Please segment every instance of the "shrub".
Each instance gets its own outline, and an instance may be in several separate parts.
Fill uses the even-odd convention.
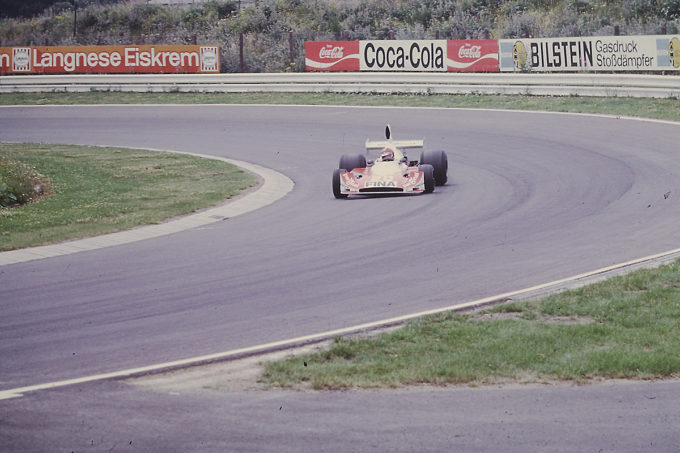
[[[0,206],[7,207],[28,203],[37,199],[50,193],[52,189],[51,181],[46,177],[37,172],[35,169],[23,163],[3,158],[0,158]]]

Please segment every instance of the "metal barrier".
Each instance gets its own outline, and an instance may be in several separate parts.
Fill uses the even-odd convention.
[[[608,96],[621,97],[680,98],[680,77],[675,75],[597,74],[456,73],[391,73],[385,72],[353,73],[303,73],[225,74],[81,75],[44,75],[0,76],[0,93],[21,92],[88,92],[92,91],[125,92],[259,92],[397,94],[515,94],[550,96]]]

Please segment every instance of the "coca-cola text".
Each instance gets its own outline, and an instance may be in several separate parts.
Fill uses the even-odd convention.
[[[339,59],[344,57],[344,52],[343,54],[344,47],[337,46],[335,47],[322,47],[319,52],[319,59]]]
[[[481,49],[482,47],[478,45],[474,45],[470,46],[466,44],[466,45],[460,47],[458,54],[459,58],[464,58],[477,59],[481,58]]]

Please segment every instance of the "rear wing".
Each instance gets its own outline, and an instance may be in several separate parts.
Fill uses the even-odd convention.
[[[382,149],[388,147],[394,147],[402,149],[417,148],[424,148],[424,140],[388,140],[376,141],[366,140],[365,144],[366,150],[378,149]]]

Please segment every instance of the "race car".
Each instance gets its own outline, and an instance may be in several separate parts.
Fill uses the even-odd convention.
[[[367,156],[370,150],[380,150],[380,156],[374,160],[367,160],[363,154],[341,156],[339,168],[334,170],[332,180],[333,195],[337,198],[346,198],[350,195],[405,194],[432,193],[436,187],[447,183],[448,161],[445,151],[422,151],[418,161],[409,161],[403,150],[424,147],[424,140],[393,140],[391,128],[388,124],[385,130],[386,141],[375,141],[367,140],[365,144]]]

